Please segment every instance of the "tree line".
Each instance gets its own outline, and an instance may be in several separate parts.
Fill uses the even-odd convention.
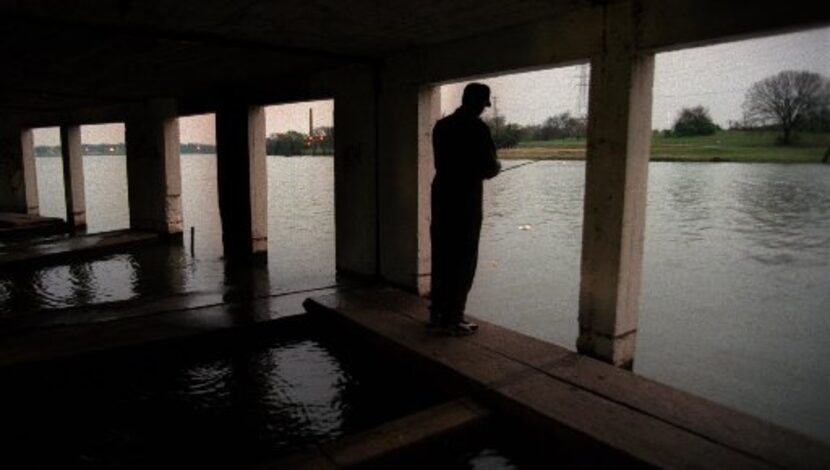
[[[807,71],[784,71],[754,83],[745,94],[742,120],[728,123],[731,129],[754,130],[778,130],[777,143],[781,145],[793,144],[795,132],[830,132],[830,80],[816,73]],[[681,109],[670,131],[664,131],[664,135],[682,137],[713,134],[721,129],[712,121],[707,109],[701,106]]]
[[[296,156],[299,155],[333,155],[334,151],[334,127],[320,127],[315,129],[312,134],[307,134],[295,131],[289,131],[285,133],[275,133],[268,136],[266,140],[266,154],[271,155]]]
[[[505,117],[500,115],[494,115],[483,118],[490,128],[496,148],[509,148],[516,147],[520,142],[535,141],[546,141],[560,139],[585,139],[587,130],[587,118],[583,116],[572,116],[568,111],[554,116],[549,117],[541,124],[524,126],[513,123],[507,123]]]
[[[293,156],[300,155],[334,155],[334,127],[320,127],[315,129],[311,135],[295,131],[289,131],[285,133],[272,133],[266,139],[266,154],[271,155]],[[83,155],[126,155],[125,143],[102,143],[100,144],[82,144],[82,151]],[[183,154],[216,154],[216,146],[211,144],[193,143],[182,143],[179,150]],[[39,157],[61,157],[61,146],[46,146],[40,145],[34,147],[34,156]]]
[[[755,130],[778,130],[777,143],[781,145],[793,144],[795,132],[830,132],[830,80],[819,74],[807,71],[783,71],[753,84],[746,93],[742,107],[743,120],[729,123],[730,129]],[[583,116],[574,116],[567,112],[547,118],[542,124],[525,126],[507,122],[505,117],[497,114],[483,118],[490,128],[497,148],[509,148],[518,146],[521,142],[563,139],[584,139],[587,133],[587,118]],[[671,128],[660,133],[665,137],[682,137],[711,135],[722,129],[712,120],[708,110],[702,106],[681,108]]]

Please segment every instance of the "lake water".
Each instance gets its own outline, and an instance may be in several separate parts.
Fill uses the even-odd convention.
[[[830,204],[830,166],[714,163],[651,163],[643,283],[635,372],[830,442],[830,364]],[[583,162],[538,162],[500,176],[486,185],[485,216],[478,276],[468,305],[470,314],[572,349],[576,341],[584,168]],[[269,256],[268,281],[272,290],[289,290],[334,284],[333,162],[331,158],[269,157]],[[31,274],[23,284],[0,278],[1,316],[22,303],[44,309],[133,298],[153,290],[154,283],[136,273],[145,262],[125,254],[86,264],[82,277],[70,267],[45,268]],[[215,157],[210,155],[182,155],[184,225],[196,227],[195,257],[191,258],[188,236],[183,249],[172,251],[166,265],[176,267],[175,280],[166,280],[164,289],[174,292],[215,290],[227,283],[220,259],[221,242],[215,180]],[[85,164],[89,231],[104,231],[128,226],[125,157],[86,157]],[[63,216],[60,158],[39,158],[37,164],[42,213]]]

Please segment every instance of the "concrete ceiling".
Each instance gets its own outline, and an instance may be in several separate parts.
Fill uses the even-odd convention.
[[[394,52],[456,40],[551,17],[588,1],[568,0],[247,0],[27,0],[0,3],[0,113],[11,115],[42,112],[59,113],[74,109],[130,103],[154,97],[204,95],[246,86],[251,83],[272,79],[275,87],[293,80],[300,82],[313,72],[354,62],[372,62]]]

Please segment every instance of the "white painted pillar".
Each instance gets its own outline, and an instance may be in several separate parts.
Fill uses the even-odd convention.
[[[378,258],[377,143],[377,92],[371,70],[350,70],[338,77],[334,108],[335,134],[334,182],[335,202],[336,266],[338,273],[365,276],[374,276],[378,274]]]
[[[265,137],[265,112],[262,106],[232,105],[221,108],[216,114],[217,168],[218,193],[223,236],[223,245],[226,256],[241,257],[267,252],[267,174]]]
[[[440,116],[440,93],[437,87],[420,87],[409,84],[386,84],[382,90],[379,130],[380,134],[379,170],[380,242],[380,275],[386,280],[420,294],[425,294],[429,291],[431,269],[429,228],[430,220],[430,188],[434,171],[431,141],[432,127]]]
[[[125,123],[127,155],[128,193],[130,216],[130,228],[153,231],[169,235],[182,234],[180,147],[179,124],[174,103],[170,101],[157,101],[149,104],[136,111]]]
[[[8,212],[39,215],[39,205],[32,129],[20,129],[13,126],[4,126],[0,131],[0,212]]]
[[[66,206],[67,224],[75,229],[82,229],[86,226],[85,207],[85,195],[83,161],[80,126],[61,126],[60,131],[64,183]]]
[[[636,13],[629,2],[606,6],[604,52],[592,61],[589,118],[579,314],[579,336],[577,347],[579,351],[616,365],[630,367],[634,358],[641,283],[647,178],[651,136],[651,119],[654,54],[637,52],[634,44],[638,27]]]

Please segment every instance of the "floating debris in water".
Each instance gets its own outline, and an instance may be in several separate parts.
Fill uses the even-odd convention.
[[[524,231],[533,229],[532,228],[532,226],[528,224],[524,224],[526,225],[520,225],[518,228],[518,229]]]

